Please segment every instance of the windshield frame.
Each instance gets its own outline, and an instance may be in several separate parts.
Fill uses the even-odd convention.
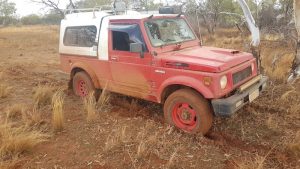
[[[184,17],[180,17],[176,18],[176,16],[174,17],[162,17],[150,19],[144,20],[143,25],[144,26],[147,37],[150,42],[151,46],[154,48],[161,48],[163,46],[170,46],[178,44],[180,44],[188,42],[194,41],[198,39],[194,31],[191,27],[191,26]],[[178,19],[183,20],[191,31],[191,33],[192,33],[194,37],[191,39],[185,40],[178,42],[172,42],[164,44],[157,46],[154,45],[152,40],[150,36],[151,36],[151,35],[147,26],[146,23],[150,21],[160,20],[164,20],[165,19],[171,19],[175,20]]]

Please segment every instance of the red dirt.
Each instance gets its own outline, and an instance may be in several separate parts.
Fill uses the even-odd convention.
[[[164,124],[162,109],[160,105],[115,94],[111,94],[110,105],[105,111],[98,112],[98,118],[92,123],[86,123],[86,113],[84,109],[82,100],[74,95],[71,90],[65,90],[65,127],[62,133],[53,133],[51,126],[51,108],[48,104],[42,110],[42,116],[45,121],[46,132],[52,134],[51,138],[45,143],[39,145],[34,151],[20,155],[19,160],[13,168],[92,168],[96,169],[125,168],[241,168],[241,164],[256,165],[256,157],[266,157],[263,168],[297,168],[300,164],[299,159],[288,150],[289,143],[294,143],[296,135],[300,128],[298,109],[296,105],[300,100],[299,83],[293,87],[277,82],[270,85],[268,89],[259,100],[239,111],[234,117],[228,119],[216,118],[212,131],[205,137],[198,135],[189,135]],[[33,106],[32,93],[33,89],[39,85],[50,85],[54,87],[67,89],[68,81],[68,76],[59,73],[59,60],[57,52],[58,27],[40,27],[8,28],[0,29],[0,49],[1,53],[0,70],[3,74],[1,81],[10,85],[13,89],[11,94],[6,98],[0,100],[0,118],[4,118],[6,108],[10,105],[24,103],[30,110]],[[139,145],[143,145],[144,140],[145,151],[138,155]],[[296,90],[284,97],[285,92]],[[29,39],[25,44],[24,39]],[[107,144],[113,145],[108,148]]]

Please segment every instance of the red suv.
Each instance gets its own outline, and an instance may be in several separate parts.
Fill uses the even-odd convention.
[[[180,15],[143,15],[133,11],[128,11],[122,15],[113,15],[108,12],[99,11],[68,14],[61,22],[60,37],[60,57],[62,70],[70,74],[71,84],[75,94],[82,97],[86,96],[89,92],[106,87],[110,91],[159,103],[164,104],[164,115],[166,122],[190,133],[200,132],[205,135],[212,125],[214,116],[230,116],[245,105],[257,98],[266,85],[267,78],[258,74],[256,60],[251,54],[229,49],[224,49],[202,46],[184,16]]]

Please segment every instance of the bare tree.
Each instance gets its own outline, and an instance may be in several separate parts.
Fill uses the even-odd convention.
[[[199,1],[198,4],[198,9],[201,16],[203,20],[205,25],[206,25],[207,29],[210,34],[214,34],[215,30],[216,27],[219,20],[219,13],[223,11],[221,11],[222,8],[222,4],[221,6],[222,1],[220,0],[209,0],[205,1]]]
[[[184,1],[186,2],[185,4],[183,0],[181,5],[185,6],[186,12],[190,15],[197,15],[197,17],[201,18],[209,34],[214,34],[215,30],[218,25],[222,23],[221,19],[225,16],[231,16],[236,17],[238,14],[234,12],[231,8],[234,2],[235,1],[229,0],[196,0],[192,1]]]
[[[58,13],[63,17],[64,17],[65,13],[63,8],[62,10],[59,6],[60,4],[60,0],[32,0],[32,2],[38,3],[43,5],[47,8],[50,8]],[[73,0],[69,0],[69,3],[66,8],[74,8],[72,9],[76,8],[73,2]]]
[[[300,1],[298,0],[294,0],[294,12],[295,24],[297,32],[297,44],[296,55],[293,64],[291,74],[289,78],[289,82],[290,81],[300,76]]]

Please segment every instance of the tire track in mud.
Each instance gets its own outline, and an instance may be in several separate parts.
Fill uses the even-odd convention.
[[[219,146],[223,151],[225,154],[229,154],[232,149],[237,149],[248,152],[254,155],[258,155],[266,158],[266,160],[276,162],[279,164],[289,164],[293,167],[297,167],[297,158],[292,155],[289,153],[278,149],[276,145],[272,147],[266,145],[251,143],[242,140],[229,134],[222,132],[214,131],[209,132],[205,137],[213,141],[215,145]],[[238,166],[235,160],[233,159],[228,159],[227,166],[229,168],[233,168]],[[287,166],[281,166],[281,168],[285,168]]]

